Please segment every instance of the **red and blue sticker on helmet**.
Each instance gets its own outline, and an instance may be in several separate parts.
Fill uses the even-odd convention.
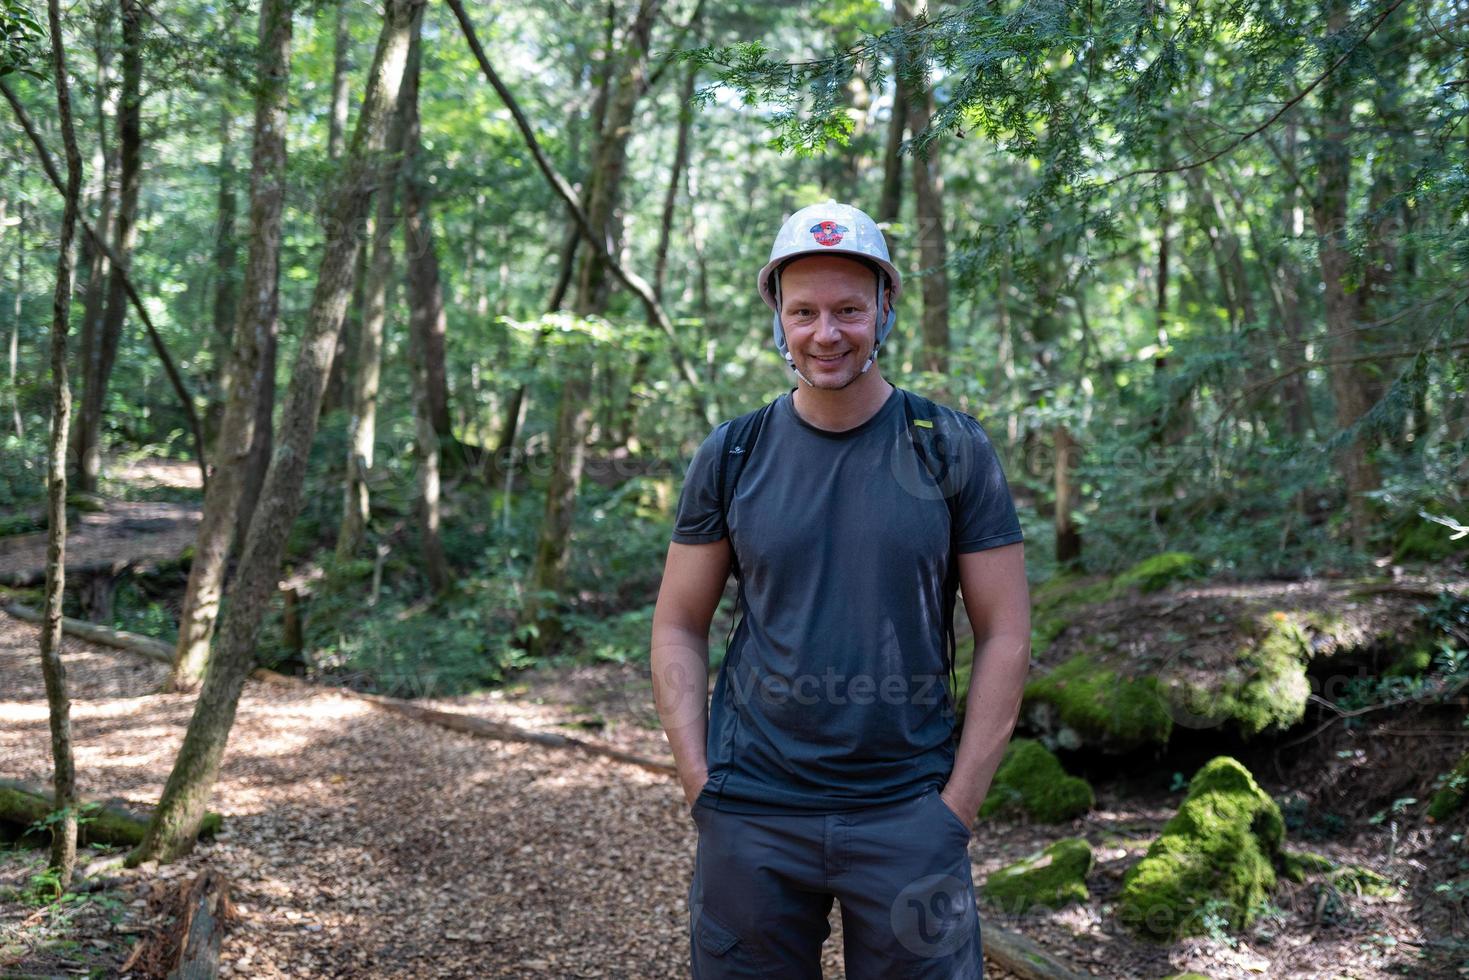
[[[824,220],[808,229],[817,243],[824,246],[834,246],[840,243],[843,237],[849,230],[846,226],[841,225],[831,220]]]

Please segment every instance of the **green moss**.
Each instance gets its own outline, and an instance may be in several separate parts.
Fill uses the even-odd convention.
[[[1309,851],[1284,851],[1281,860],[1281,870],[1283,875],[1290,880],[1298,883],[1303,882],[1309,873],[1329,872],[1337,868],[1336,863],[1323,855]]]
[[[1433,655],[1432,651],[1426,647],[1418,647],[1405,653],[1383,672],[1383,676],[1390,677],[1418,677],[1427,672],[1432,665]]]
[[[1116,595],[1117,589],[1113,580],[1068,573],[1051,578],[1037,587],[1031,593],[1032,652],[1035,656],[1044,651],[1075,617],[1079,611],[1090,605],[1108,600]]]
[[[1153,744],[1166,744],[1172,727],[1172,718],[1156,678],[1151,676],[1135,679],[1123,678],[1115,671],[1100,665],[1087,655],[1079,655],[1026,685],[1025,700],[1048,703],[1056,709],[1061,721],[1088,739],[1122,750]]]
[[[1140,561],[1115,579],[1117,588],[1122,589],[1135,586],[1144,593],[1157,591],[1176,581],[1204,576],[1206,569],[1202,561],[1187,552],[1165,552]]]
[[[1376,897],[1393,898],[1400,894],[1400,890],[1392,880],[1362,865],[1348,864],[1331,873],[1328,880],[1340,891],[1353,893],[1358,896],[1368,895]]]
[[[1019,915],[1035,904],[1058,908],[1073,902],[1086,902],[1090,897],[1084,880],[1094,864],[1091,846],[1082,838],[1068,838],[1060,841],[1015,863],[995,871],[987,877],[983,891],[986,898],[1010,914]]]
[[[1169,689],[1169,694],[1180,708],[1195,718],[1234,722],[1243,736],[1250,738],[1268,730],[1279,731],[1290,727],[1303,717],[1311,693],[1305,665],[1310,655],[1309,639],[1300,625],[1284,612],[1273,612],[1261,618],[1253,631],[1262,635],[1236,651],[1228,668],[1212,678],[1208,686],[1190,685]]]
[[[1428,817],[1434,821],[1441,821],[1451,816],[1462,806],[1469,791],[1469,753],[1465,753],[1458,761],[1453,769],[1441,777],[1443,785],[1437,791],[1431,799],[1427,811]]]
[[[1281,859],[1284,827],[1279,808],[1240,763],[1222,755],[1209,762],[1195,775],[1180,809],[1165,825],[1143,859],[1126,872],[1117,908],[1123,923],[1149,937],[1164,940],[1206,932],[1202,914],[1207,904],[1225,915],[1231,927],[1245,927],[1276,882],[1274,863]]]
[[[1094,804],[1094,793],[1086,781],[1066,773],[1057,757],[1039,742],[1029,739],[1015,739],[1008,745],[989,792],[979,811],[979,816],[988,817],[1006,812],[1023,811],[1038,822],[1057,823],[1072,819],[1088,811]]]

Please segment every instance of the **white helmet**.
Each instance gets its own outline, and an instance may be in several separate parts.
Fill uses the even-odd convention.
[[[881,270],[878,287],[878,310],[881,311],[882,277],[890,287],[890,310],[877,330],[875,346],[861,372],[866,372],[875,360],[878,350],[890,332],[895,320],[896,301],[901,291],[901,277],[891,262],[884,234],[865,212],[849,205],[829,200],[797,211],[783,224],[775,239],[768,263],[759,271],[757,283],[761,296],[774,311],[773,331],[776,347],[793,371],[801,376],[788,349],[780,317],[780,270],[785,264],[802,255],[813,254],[849,255],[876,266]]]

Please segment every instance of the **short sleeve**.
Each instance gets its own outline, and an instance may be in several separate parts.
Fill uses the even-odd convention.
[[[971,553],[1023,541],[1023,535],[1008,485],[999,458],[981,424],[971,416],[961,413],[958,419],[960,438],[964,440],[964,451],[960,457],[964,462],[964,479],[959,491],[957,514],[958,525],[953,534],[956,553]]]
[[[716,542],[728,536],[719,500],[718,471],[719,457],[723,450],[723,441],[729,422],[718,425],[696,451],[687,469],[677,508],[671,541],[684,544],[700,544]]]

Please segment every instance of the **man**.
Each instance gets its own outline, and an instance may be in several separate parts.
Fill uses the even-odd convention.
[[[820,952],[833,899],[841,901],[846,973],[851,980],[982,977],[981,940],[967,849],[971,827],[1013,728],[1029,659],[1029,604],[1021,532],[1001,467],[978,421],[916,398],[884,381],[877,360],[902,285],[880,231],[865,213],[832,201],[800,210],[783,225],[757,285],[774,312],[774,342],[800,383],[761,411],[760,423],[724,422],[704,441],[688,468],[651,631],[654,694],[700,838],[690,893],[691,961],[695,979],[747,977],[820,978]],[[955,714],[947,686],[954,587],[957,580],[977,642],[962,737],[955,748]],[[730,570],[738,575],[740,619],[707,710],[707,636]]]

